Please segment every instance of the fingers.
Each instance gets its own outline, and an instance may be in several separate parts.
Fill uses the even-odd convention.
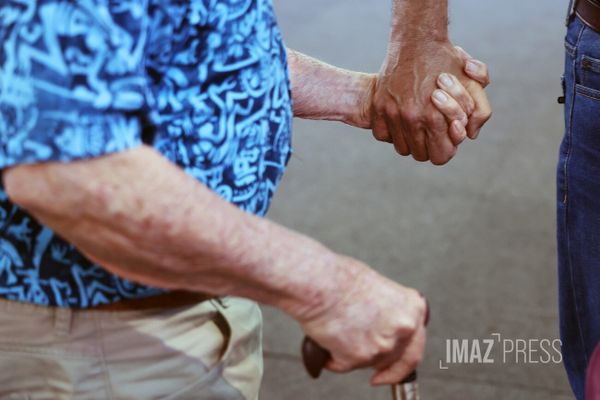
[[[437,82],[439,88],[444,90],[448,94],[459,104],[462,110],[466,113],[466,117],[470,116],[475,109],[475,105],[474,101],[469,93],[456,77],[447,73],[443,73],[439,75]]]
[[[384,142],[393,143],[392,137],[388,129],[387,124],[385,119],[379,116],[373,116],[372,133],[376,140]]]
[[[488,86],[490,82],[490,79],[487,65],[479,60],[470,60],[466,62],[465,69],[465,73],[471,78],[475,80],[481,84],[484,88]]]
[[[403,131],[399,122],[399,118],[396,116],[386,116],[385,120],[386,122],[388,131],[393,132],[392,137],[389,143],[393,143],[395,149],[397,153],[403,156],[407,156],[411,154],[411,149],[406,139]]]
[[[424,328],[427,311],[426,301],[417,291],[400,285],[371,271],[366,271],[344,291],[343,300],[332,308],[328,308],[326,313],[303,323],[303,328],[307,335],[313,338],[330,352],[331,357],[326,365],[327,369],[336,372],[346,372],[359,368],[370,367],[375,368],[380,377],[374,380],[375,384],[387,382],[394,378],[398,381],[420,362],[425,344],[425,332]]]
[[[419,315],[420,317],[413,333],[407,340],[400,344],[401,347],[394,353],[395,357],[390,359],[389,363],[376,366],[377,371],[373,376],[371,380],[371,385],[392,384],[400,382],[410,374],[415,371],[422,360],[425,348],[426,340],[426,331],[427,305],[426,301],[421,295],[417,293],[419,305]]]
[[[430,117],[427,126],[427,143],[429,154],[432,164],[437,165],[445,165],[456,153],[455,145],[452,142],[448,134],[448,123],[443,116],[439,112]],[[451,98],[447,97],[446,101],[449,102]]]
[[[465,112],[455,100],[442,90],[435,90],[432,96],[432,100],[437,109],[445,116],[450,125],[448,133],[452,144],[456,146],[463,142],[467,135],[465,127],[468,122],[468,118]]]
[[[450,139],[455,146],[457,146],[461,144],[467,136],[467,132],[465,126],[460,120],[456,120],[451,123],[449,131],[449,135]]]
[[[387,117],[388,129],[395,133],[393,135],[393,144],[398,154],[405,156],[412,155],[415,160],[420,161],[425,161],[429,160],[429,156],[425,142],[425,136],[424,132],[420,131],[413,133],[409,131],[410,127],[404,127],[399,118],[395,118]]]
[[[470,121],[470,116],[478,107],[469,90],[454,76],[445,72],[437,78],[437,85],[441,90],[437,90],[432,94],[431,99],[435,108],[430,104],[424,110],[422,106],[406,106],[402,107],[395,101],[380,105],[378,114],[374,112],[372,125],[374,137],[378,140],[394,144],[395,150],[403,156],[412,155],[415,160],[423,162],[429,160],[435,165],[444,165],[457,153],[457,146],[462,143],[467,136],[466,127]],[[485,103],[478,108],[482,114],[478,115],[479,125],[471,123],[474,132],[480,129],[483,124],[486,112]],[[460,122],[455,125],[454,121]]]
[[[476,139],[482,127],[491,117],[492,113],[492,109],[486,94],[482,87],[476,84],[475,83],[470,91],[471,95],[475,101],[476,105],[474,113],[469,117],[469,121],[466,127],[468,137],[471,139]]]
[[[427,145],[426,140],[426,132],[422,130],[418,130],[414,133],[409,133],[404,136],[405,139],[408,143],[410,150],[410,152],[416,161],[424,162],[430,160],[430,156]]]
[[[411,154],[416,161],[424,162],[429,160],[430,156],[427,145],[427,138],[425,128],[426,124],[423,115],[423,110],[414,106],[408,106],[398,110],[396,117],[391,112],[388,118],[388,126],[395,131],[394,142],[396,145],[396,136],[402,134],[406,143],[407,143]],[[432,108],[430,111],[438,112]]]
[[[462,61],[465,62],[471,59],[473,59],[473,57],[461,47],[459,46],[454,46],[455,49],[458,53]]]
[[[395,362],[385,368],[378,370],[371,379],[371,385],[389,385],[399,383],[416,370],[422,360],[425,348],[426,340],[426,329],[422,324],[413,336],[399,359]]]
[[[457,101],[446,92],[439,89],[434,91],[431,97],[434,104],[439,111],[445,116],[447,121],[454,121],[456,120],[463,123],[466,126],[468,122],[468,118],[466,113]]]
[[[484,88],[489,85],[490,81],[489,73],[488,68],[486,64],[480,61],[475,59],[462,48],[459,46],[454,46],[461,59],[465,64],[465,72],[470,78],[475,80],[479,82]]]

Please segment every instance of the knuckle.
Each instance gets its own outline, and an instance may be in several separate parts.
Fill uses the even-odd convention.
[[[421,363],[423,359],[423,355],[421,354],[417,354],[415,355],[410,357],[408,361],[407,359],[407,365],[412,369],[410,370],[415,370]]]
[[[354,365],[357,366],[370,365],[374,359],[378,355],[378,351],[374,348],[364,348],[355,353],[354,360]]]
[[[342,373],[346,373],[351,371],[353,370],[353,366],[350,364],[346,363],[342,363],[335,366],[335,371]]]
[[[395,150],[397,154],[402,156],[406,155],[403,153],[405,153],[404,149],[401,148],[397,146],[395,146]]]
[[[472,115],[475,110],[475,101],[469,96],[465,96],[464,104],[465,108],[465,110],[464,110],[468,116]]]
[[[406,318],[401,318],[395,321],[395,325],[394,327],[396,336],[398,340],[402,339],[406,339],[411,337],[417,332],[418,328],[418,319],[414,317]]]
[[[429,158],[427,155],[423,154],[417,154],[413,153],[412,155],[414,160],[420,162],[425,162],[429,160]]]
[[[443,133],[443,127],[447,126],[446,125],[446,122],[444,117],[438,113],[433,113],[426,116],[425,121],[428,127],[434,130],[430,133],[437,135]]]
[[[433,157],[431,160],[432,164],[436,166],[442,166],[446,164],[450,161],[451,157],[438,157],[434,159]]]
[[[417,304],[417,311],[418,315],[422,318],[426,316],[427,310],[427,303],[425,299],[419,295],[419,300]],[[457,148],[455,146],[453,153],[457,152]]]
[[[483,125],[484,124],[491,118],[492,114],[492,113],[491,109],[486,109],[484,110],[480,110],[474,113],[471,119],[479,125]]]
[[[385,355],[389,354],[393,352],[396,346],[395,345],[395,341],[389,340],[387,340],[380,344],[379,353]]]
[[[386,142],[390,140],[389,134],[388,133],[384,131],[374,130],[373,133],[374,138],[378,141]]]
[[[399,155],[406,156],[410,154],[410,152],[407,147],[408,146],[397,144],[399,143],[394,142],[394,146],[395,150]]]
[[[436,166],[440,166],[448,164],[448,163],[452,158],[453,154],[450,152],[446,153],[441,154],[434,159],[432,156],[431,161],[431,163]]]
[[[380,96],[375,96],[373,99],[372,107],[376,114],[380,115],[384,114],[384,111],[388,103],[386,99]]]
[[[421,110],[414,106],[409,106],[402,109],[399,113],[400,117],[405,121],[412,125],[416,124],[420,122],[422,118],[422,115]]]
[[[352,365],[347,362],[339,362],[335,361],[337,362],[332,366],[331,370],[337,372],[344,373],[352,371],[353,369]]]
[[[457,154],[458,150],[458,146],[462,144],[465,140],[466,139],[466,135],[462,135],[459,137],[455,137],[453,138],[454,148],[452,152],[452,158]]]
[[[491,109],[490,109],[486,111],[485,116],[484,122],[486,122],[490,120],[492,116],[493,113]]]
[[[389,102],[385,108],[385,113],[389,118],[396,119],[401,116],[397,105]]]

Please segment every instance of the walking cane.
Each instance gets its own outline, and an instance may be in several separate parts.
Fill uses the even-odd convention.
[[[320,375],[324,367],[331,357],[330,353],[309,337],[305,337],[302,344],[302,356],[305,367],[308,373],[313,379],[317,379]],[[392,395],[392,400],[420,400],[419,389],[417,381],[417,372],[414,371],[400,383],[391,385]],[[425,325],[427,325],[429,320],[429,306],[427,303],[425,319]]]

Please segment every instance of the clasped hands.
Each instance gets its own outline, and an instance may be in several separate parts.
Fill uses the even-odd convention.
[[[412,155],[416,161],[430,161],[436,165],[444,165],[457,153],[458,147],[466,138],[475,139],[483,125],[490,119],[492,111],[484,89],[490,82],[486,64],[473,58],[461,48],[446,42],[422,47],[413,51],[406,51],[398,56],[388,56],[380,72],[373,80],[371,96],[363,109],[364,117],[369,122],[363,126],[371,127],[374,136],[377,140],[392,143],[398,153],[405,156]]]

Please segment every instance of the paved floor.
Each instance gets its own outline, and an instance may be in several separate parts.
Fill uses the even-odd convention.
[[[340,124],[295,121],[295,153],[269,218],[317,238],[335,250],[359,258],[394,279],[422,290],[431,301],[432,315],[427,356],[420,373],[424,399],[571,399],[561,364],[526,363],[511,352],[504,361],[502,344],[510,345],[516,339],[556,339],[557,329],[554,227],[554,167],[561,134],[561,107],[556,104],[562,63],[563,21],[567,0],[451,0],[451,39],[490,64],[494,84],[488,89],[496,113],[478,141],[464,144],[458,156],[448,166],[438,168],[397,157],[390,146],[374,142],[369,132],[352,129]],[[289,46],[347,68],[375,71],[385,54],[390,1],[340,0],[275,0],[284,36]],[[298,347],[303,335],[296,323],[276,310],[265,309],[266,372],[262,399],[391,399],[386,388],[373,389],[368,386],[368,371],[342,376],[327,374],[314,383],[307,378],[300,363]],[[498,332],[506,342],[496,342],[491,355],[494,364],[451,364],[440,370],[440,360],[446,361],[446,339],[485,339]],[[532,354],[533,361],[544,354]],[[534,341],[529,348],[539,348]]]

